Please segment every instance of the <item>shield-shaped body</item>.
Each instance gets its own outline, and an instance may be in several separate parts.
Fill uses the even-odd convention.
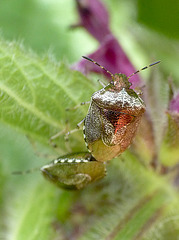
[[[122,74],[115,74],[112,82],[108,85],[102,89],[96,92],[92,95],[91,102],[88,113],[85,119],[84,126],[84,136],[86,144],[89,150],[93,156],[96,160],[104,162],[110,160],[119,155],[129,147],[135,135],[142,116],[145,111],[145,106],[143,101],[133,89],[130,89],[131,84],[127,79],[126,75]]]

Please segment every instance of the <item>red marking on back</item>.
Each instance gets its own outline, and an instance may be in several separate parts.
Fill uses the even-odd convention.
[[[114,123],[115,130],[114,134],[116,134],[118,130],[125,126],[131,122],[133,121],[134,117],[134,116],[127,114],[125,114],[121,113],[118,118],[117,122]]]
[[[130,123],[132,122],[135,116],[131,114],[129,113],[131,112],[126,112],[123,110],[119,111],[109,110],[103,109],[103,112],[105,116],[111,123],[114,127],[114,130],[115,128],[114,134],[116,134],[118,130]]]

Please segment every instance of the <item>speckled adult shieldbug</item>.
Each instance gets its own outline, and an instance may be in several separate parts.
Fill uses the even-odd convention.
[[[86,59],[94,63],[103,69],[111,75],[112,81],[106,86],[92,95],[89,109],[87,115],[84,120],[84,126],[83,130],[84,134],[84,138],[87,146],[93,157],[98,161],[104,162],[110,160],[119,155],[127,149],[130,145],[135,135],[143,114],[145,111],[145,105],[143,101],[137,93],[129,87],[132,85],[128,80],[131,76],[148,67],[145,67],[137,71],[128,77],[124,74],[114,74],[114,75],[107,70],[96,62],[89,58],[82,56]],[[147,66],[149,67],[159,63],[159,61]]]

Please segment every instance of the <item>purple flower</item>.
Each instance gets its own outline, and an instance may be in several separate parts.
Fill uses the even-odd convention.
[[[102,3],[98,0],[76,0],[78,8],[80,19],[80,25],[82,26],[93,36],[100,42],[99,48],[93,53],[88,56],[101,65],[108,69],[112,74],[119,73],[123,73],[128,76],[132,74],[132,73],[136,71],[126,54],[117,40],[114,36],[109,29],[109,22],[108,13],[106,9]],[[103,72],[106,76],[111,78],[108,74],[90,62],[87,61],[83,59],[72,67],[84,73],[94,72],[99,73]],[[135,75],[129,80],[133,83],[132,88],[140,85],[140,79],[139,75]]]
[[[167,132],[167,136],[166,140],[170,146],[174,146],[178,148],[179,146],[179,93],[174,97],[173,97],[169,104],[169,107],[167,112],[168,116],[168,126],[166,132]]]
[[[80,24],[78,25],[82,26],[92,35],[100,42],[101,41],[103,41],[104,37],[111,33],[109,29],[109,19],[107,10],[101,2],[97,0],[76,0],[78,12],[80,17]]]
[[[87,56],[93,59],[101,65],[107,68],[110,72],[114,74],[116,73],[120,73],[120,72],[125,74],[128,76],[134,72],[135,72],[135,70],[130,61],[121,47],[118,42],[114,37],[113,35],[108,35],[101,44],[99,48],[93,53]],[[108,74],[103,70],[97,66],[89,62],[84,59],[82,59],[82,60],[75,65],[74,64],[74,69],[78,70],[86,74],[90,72],[94,72],[99,73],[103,72],[106,76],[111,78],[109,74]],[[139,86],[140,82],[140,80],[139,75],[134,75],[130,80],[132,84],[132,88]]]
[[[169,107],[169,111],[175,113],[179,113],[179,92],[171,101]]]
[[[108,13],[106,9],[102,3],[98,0],[76,0],[79,14],[80,18],[80,24],[77,25],[82,26],[94,37],[100,42],[99,48],[93,53],[88,56],[101,65],[108,69],[112,74],[119,73],[123,73],[128,76],[132,74],[132,73],[136,71],[126,54],[117,40],[111,32],[109,28],[109,20]],[[101,69],[90,62],[87,61],[83,59],[72,67],[79,71],[85,74],[91,72],[102,73],[111,79],[111,76]],[[132,84],[132,88],[138,87],[141,83],[139,75],[134,75],[130,80]]]

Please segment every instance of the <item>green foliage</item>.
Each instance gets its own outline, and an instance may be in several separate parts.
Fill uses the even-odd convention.
[[[102,180],[93,184],[81,191],[71,192],[58,189],[50,183],[43,179],[39,171],[27,175],[15,176],[10,173],[16,170],[25,170],[44,165],[53,158],[69,152],[62,135],[55,142],[58,148],[54,149],[49,145],[49,138],[58,132],[68,129],[73,129],[85,116],[88,109],[84,106],[74,111],[65,111],[66,108],[74,107],[81,102],[88,101],[93,92],[97,90],[99,86],[95,77],[93,82],[85,77],[81,73],[71,70],[64,61],[58,62],[48,55],[40,56],[27,49],[27,45],[38,53],[47,52],[51,45],[55,50],[54,54],[61,59],[65,58],[67,63],[74,59],[78,59],[94,48],[96,43],[85,33],[79,30],[75,31],[67,31],[69,25],[74,23],[75,18],[73,1],[50,1],[49,6],[45,0],[40,2],[34,1],[10,0],[12,1],[0,1],[0,19],[1,27],[4,37],[0,42],[0,178],[0,238],[7,240],[76,239],[87,240],[102,239],[137,240],[177,240],[179,235],[179,210],[176,172],[163,176],[140,163],[138,156],[128,151],[123,154],[121,158],[112,160],[107,166],[108,175]],[[140,60],[154,58],[161,60],[162,82],[166,81],[168,76],[172,71],[176,83],[178,80],[177,43],[148,31],[144,28],[138,29],[139,25],[131,13],[134,9],[135,1],[130,1],[130,8],[128,7],[129,1],[105,1],[111,9],[111,17],[114,21],[114,30],[116,34],[136,65],[143,67]],[[139,2],[139,19],[149,25],[158,23],[157,14],[161,15],[158,2],[154,3],[150,14],[144,14],[149,6],[143,5]],[[82,134],[80,131],[70,136],[69,145],[73,152],[86,150]],[[178,160],[178,149],[172,152],[163,145],[160,159],[171,166],[173,159]],[[16,42],[7,42],[15,38],[24,40],[25,47]],[[167,35],[171,37],[178,37],[171,34],[175,26],[169,28],[167,23]],[[37,155],[36,152],[54,156],[46,159]],[[157,32],[160,26],[152,26]],[[160,87],[163,96],[165,86]],[[166,15],[170,20],[173,13]],[[155,17],[155,21],[151,21],[151,15]],[[160,32],[165,30],[161,24]],[[161,108],[157,109],[159,116]],[[58,25],[54,23],[58,18]],[[161,4],[166,6],[165,1]],[[138,148],[141,152],[145,150]]]
[[[5,138],[9,137],[8,143],[2,152],[3,168],[7,170],[2,173],[2,179],[6,179],[6,183],[2,183],[1,208],[4,213],[2,223],[5,236],[10,234],[13,239],[55,239],[55,236],[62,239],[66,238],[87,239],[146,239],[149,235],[151,240],[155,234],[154,228],[170,217],[175,225],[179,211],[177,203],[178,195],[171,183],[166,179],[143,167],[133,155],[126,152],[123,156],[124,162],[118,159],[114,160],[108,167],[108,175],[105,179],[90,186],[82,191],[74,192],[66,192],[55,188],[36,174],[28,176],[11,176],[10,172],[16,167],[22,169],[21,162],[28,162],[30,168],[33,156],[33,148],[23,135],[28,135],[34,141],[37,141],[47,145],[49,137],[57,131],[65,129],[65,106],[70,108],[90,96],[94,89],[92,83],[80,73],[70,70],[63,64],[58,65],[44,57],[41,59],[35,55],[24,50],[15,43],[10,44],[1,39],[0,55],[1,71],[1,82],[0,86],[1,92],[1,121],[21,131],[22,135],[16,133],[11,129]],[[68,113],[72,123],[77,122],[86,113],[82,107],[77,115],[77,111]],[[83,142],[78,135],[70,139],[75,152],[83,146]],[[58,150],[61,154],[66,148],[62,137],[56,143],[60,146]],[[9,156],[9,164],[5,162],[9,148],[16,154]],[[9,142],[17,141],[13,150]],[[165,230],[162,224],[160,235]],[[9,199],[9,192],[15,197]],[[173,230],[178,233],[179,229],[177,227]],[[7,131],[2,128],[2,133]],[[64,150],[60,150],[63,145]],[[36,161],[40,159],[36,156]]]
[[[77,16],[75,15],[74,8],[75,5],[74,0],[64,0],[58,1],[54,0],[50,1],[41,0],[43,1],[27,0],[26,1],[20,0],[10,0],[6,1],[0,1],[0,28],[6,38],[10,40],[18,39],[22,39],[26,46],[29,46],[37,52],[41,53],[45,52],[50,49],[50,53],[52,50],[54,55],[61,59],[65,58],[66,59],[74,60],[76,56],[81,56],[84,52],[84,51],[92,46],[94,41],[89,36],[79,35],[78,31],[70,31],[70,25],[74,24],[75,21],[77,21]],[[79,37],[84,43],[79,45]],[[80,49],[75,47],[80,45]],[[79,49],[82,53],[79,55]]]
[[[23,50],[15,44],[6,44],[2,40],[0,50],[0,63],[2,67],[1,70],[1,81],[0,85],[1,97],[1,111],[0,115],[1,121],[20,129],[25,134],[36,139],[41,139],[42,142],[48,143],[49,138],[59,131],[65,130],[65,122],[67,118],[71,124],[73,121],[73,125],[71,128],[75,127],[74,122],[78,123],[81,119],[80,116],[85,116],[85,108],[78,109],[78,116],[73,110],[71,115],[65,109],[75,106],[82,100],[80,99],[88,100],[94,91],[94,88],[91,82],[84,78],[81,73],[77,72],[71,71],[63,64],[59,66],[55,64],[46,57],[41,60],[36,56],[31,53],[25,54]],[[75,145],[79,145],[78,138],[75,138]],[[59,147],[65,150],[65,146],[61,145],[62,140]],[[88,92],[81,90],[83,89],[88,89]]]
[[[8,1],[1,1],[0,6],[1,12],[0,17],[1,27],[5,36],[11,39],[16,38],[20,38],[24,39],[26,44],[30,44],[33,48],[40,52],[45,50],[45,49],[49,48],[49,44],[53,42],[53,46],[54,46],[58,49],[57,55],[62,55],[67,54],[68,50],[68,44],[70,44],[70,41],[68,41],[68,35],[64,33],[63,28],[68,27],[63,20],[60,25],[64,27],[59,30],[58,25],[53,23],[53,13],[52,15],[53,8],[47,5],[43,5],[36,1],[29,0],[24,2],[25,1],[16,1],[10,0]],[[66,44],[59,40],[63,35],[64,39],[66,36]],[[70,6],[68,4],[68,9]],[[40,43],[43,41],[43,44]],[[63,3],[62,8],[63,10]],[[63,14],[63,12],[60,13]]]
[[[178,28],[179,16],[179,2],[176,0],[168,1],[164,1],[163,0],[162,5],[160,0],[153,0],[149,2],[145,2],[141,0],[138,0],[138,20],[142,23],[153,29],[158,31],[172,38],[179,39],[179,32]]]

